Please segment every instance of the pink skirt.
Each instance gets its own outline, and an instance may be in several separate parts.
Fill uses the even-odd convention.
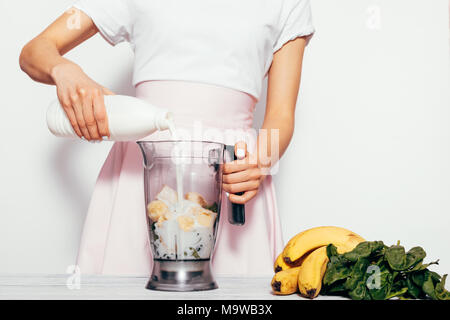
[[[149,276],[152,270],[152,255],[147,231],[143,181],[143,159],[140,150],[135,142],[115,142],[99,174],[89,207],[83,231],[77,261],[82,274],[97,274]],[[250,151],[254,150],[256,133],[252,130],[253,114],[256,102],[253,97],[243,92],[227,88],[200,83],[179,81],[147,81],[139,84],[136,88],[136,96],[158,106],[166,108],[173,112],[176,126],[183,133],[182,138],[191,138],[195,140],[206,140],[232,144],[241,140],[247,141]],[[217,275],[268,275],[273,273],[273,263],[277,254],[281,252],[283,243],[274,187],[271,176],[267,176],[255,197],[246,204],[246,222],[244,226],[236,226],[229,224],[226,215],[229,203],[224,196],[215,249],[212,259],[213,272]],[[155,133],[142,140],[151,140],[170,139],[168,131]]]

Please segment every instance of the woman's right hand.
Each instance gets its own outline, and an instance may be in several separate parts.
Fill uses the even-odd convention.
[[[113,95],[114,93],[89,78],[78,65],[69,62],[56,65],[51,72],[51,76],[57,88],[57,92],[58,98],[74,130],[79,137],[84,138],[89,141],[101,140],[105,137],[110,137],[107,115],[104,102],[104,95]]]

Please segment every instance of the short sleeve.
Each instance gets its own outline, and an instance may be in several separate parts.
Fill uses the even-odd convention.
[[[132,18],[129,0],[79,0],[74,3],[73,7],[82,11],[89,16],[97,27],[100,33],[106,41],[108,41],[111,45],[115,45],[121,42],[126,41],[131,42],[133,18]]]
[[[310,0],[291,0],[293,1],[286,0],[288,4],[281,14],[280,21],[280,33],[274,45],[273,52],[275,52],[281,48],[285,43],[298,37],[308,36],[312,36],[315,30],[312,21],[312,17]]]

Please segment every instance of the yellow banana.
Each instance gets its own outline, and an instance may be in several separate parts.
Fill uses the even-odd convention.
[[[284,262],[282,253],[280,253],[275,261],[274,266],[274,272],[276,273],[290,268],[292,267],[288,265]]]
[[[329,244],[332,243],[337,247],[339,253],[343,253],[343,250],[352,250],[356,245],[364,240],[363,238],[349,230],[340,227],[326,226],[309,229],[298,234],[289,240],[282,253],[284,262],[288,265],[294,266],[298,263],[300,258],[310,251]]]
[[[284,262],[283,255],[284,254],[280,253],[277,258],[274,264],[274,271],[275,273],[286,270],[290,268],[297,267],[301,265],[304,259],[307,255],[308,254],[303,255],[298,261],[296,261],[295,265],[289,265]]]
[[[315,250],[310,254],[308,256],[303,263],[299,268],[298,275],[298,287],[300,292],[304,297],[311,298],[315,298],[319,293],[321,289],[322,284],[322,280],[327,267],[328,259],[326,251],[326,245]]]
[[[292,294],[298,291],[298,274],[300,267],[291,268],[281,271],[277,272],[274,276],[271,283],[272,288],[274,293],[278,295],[285,295]]]

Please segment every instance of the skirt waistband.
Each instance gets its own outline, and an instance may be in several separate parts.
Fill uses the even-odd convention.
[[[229,88],[202,83],[185,81],[171,80],[153,80],[139,83],[136,87],[136,97],[144,100],[156,106],[168,109],[173,113],[174,121],[177,126],[189,128],[199,123],[204,127],[210,127],[220,129],[248,129],[252,127],[253,121],[253,114],[256,103],[255,98],[244,92]]]

